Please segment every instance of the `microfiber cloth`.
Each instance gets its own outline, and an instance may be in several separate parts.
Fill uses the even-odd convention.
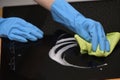
[[[118,32],[110,32],[112,33],[107,33],[107,35],[106,36],[110,44],[110,50],[111,51],[107,52],[102,53],[104,52],[99,49],[99,44],[96,51],[94,51],[96,52],[92,51],[92,44],[86,41],[79,36],[80,35],[75,34],[74,37],[78,43],[79,45],[81,54],[86,54],[87,52],[89,56],[90,55],[98,57],[106,57],[111,54],[118,42],[119,42],[120,38],[120,33]]]

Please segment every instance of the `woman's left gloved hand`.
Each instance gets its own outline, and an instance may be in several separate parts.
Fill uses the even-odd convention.
[[[7,37],[11,40],[13,40],[21,42],[28,42],[28,40],[32,41],[36,41],[37,39],[41,39],[43,36],[43,32],[35,26],[28,22],[27,22],[24,20],[20,18],[14,17],[10,17],[12,18],[0,18],[0,37]]]

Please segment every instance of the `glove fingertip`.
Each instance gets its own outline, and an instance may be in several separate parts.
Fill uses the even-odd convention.
[[[24,42],[25,43],[29,41],[27,40],[20,40],[20,42]]]
[[[14,39],[15,41],[24,42],[25,43],[29,41],[26,39]]]
[[[21,37],[16,38],[9,36],[11,37],[7,37],[11,40],[12,40],[20,42],[24,42],[24,43],[28,42],[28,40],[24,38],[19,38]]]
[[[38,31],[38,32],[43,35],[45,33],[41,30]]]
[[[39,34],[39,39],[43,38],[43,37],[42,33],[40,36]]]
[[[97,47],[93,45],[92,48],[93,51],[95,52],[97,48]]]
[[[97,50],[98,44],[98,40],[96,39],[92,39],[92,50],[95,52]]]
[[[109,41],[106,41],[106,51],[109,52],[110,50],[110,46]]]

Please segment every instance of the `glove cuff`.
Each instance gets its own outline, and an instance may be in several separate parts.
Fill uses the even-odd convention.
[[[75,20],[78,16],[83,18],[84,16],[81,14],[70,5],[69,3],[64,0],[55,0],[52,5],[51,8],[51,12],[52,16],[55,21],[60,23],[64,25],[73,31],[74,31],[75,21],[77,20]]]
[[[0,37],[7,37],[8,36],[10,31],[11,31],[11,27],[13,26],[11,26],[13,22],[14,21],[10,21],[9,18],[0,18]],[[9,26],[9,27],[8,28],[8,26]]]
[[[4,20],[1,16],[0,18],[0,23]]]
[[[5,35],[3,33],[3,28],[2,23],[3,25],[4,18],[0,17],[0,37],[4,37]]]

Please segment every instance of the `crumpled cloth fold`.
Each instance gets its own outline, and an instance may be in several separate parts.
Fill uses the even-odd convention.
[[[92,49],[92,44],[86,41],[79,36],[80,35],[75,34],[74,37],[76,40],[80,48],[81,55],[82,54],[86,54],[87,52],[89,56],[90,55],[98,57],[106,57],[111,54],[118,42],[119,42],[120,38],[120,33],[118,32],[110,32],[112,33],[107,33],[107,35],[106,36],[110,44],[110,51],[108,52],[104,52],[99,49],[99,44],[96,51],[94,52]]]

